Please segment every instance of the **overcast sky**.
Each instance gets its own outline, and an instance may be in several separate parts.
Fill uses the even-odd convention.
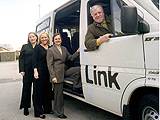
[[[48,13],[50,11],[55,9],[70,0],[0,0],[0,17],[1,15],[0,22],[0,36],[1,34],[0,40],[0,44],[12,44],[14,48],[20,48],[22,44],[26,43],[27,41],[27,36],[28,32],[33,31],[35,31],[35,23],[39,18],[39,12],[41,17]],[[40,6],[40,12],[39,11],[39,4]]]

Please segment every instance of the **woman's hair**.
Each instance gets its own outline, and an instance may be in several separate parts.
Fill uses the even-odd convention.
[[[49,46],[50,42],[50,38],[48,33],[46,32],[42,32],[39,36],[39,44],[41,44],[42,43],[41,38],[42,35],[45,34],[47,35],[48,39],[47,45],[48,44]]]
[[[30,43],[29,38],[30,34],[34,34],[35,35],[37,39],[36,38],[36,42],[38,42],[38,35],[34,32],[29,32],[28,35],[28,43]]]
[[[61,34],[59,33],[55,33],[53,36],[52,41],[54,44],[54,39],[58,34],[62,40]]]

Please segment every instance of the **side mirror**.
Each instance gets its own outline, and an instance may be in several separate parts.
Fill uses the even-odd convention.
[[[121,28],[123,33],[130,34],[137,34],[138,32],[138,22],[137,13],[137,9],[136,7],[122,6],[121,11]]]
[[[138,22],[138,30],[139,34],[149,33],[150,32],[150,28],[148,23],[143,20],[142,20]]]

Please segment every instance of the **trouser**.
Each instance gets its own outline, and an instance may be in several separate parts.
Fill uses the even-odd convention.
[[[64,114],[64,106],[63,91],[63,83],[55,83],[54,86],[54,113],[58,115],[60,115]]]
[[[28,79],[30,79],[25,77],[24,76],[23,81],[22,95],[21,98],[20,109],[25,108],[30,108],[31,106],[31,94],[32,84],[32,80],[29,81]]]
[[[50,113],[52,110],[52,101],[51,97],[52,91],[52,85],[49,81],[49,78],[46,76],[49,74],[45,74],[43,75],[39,75],[39,79],[35,80],[33,86],[33,100],[34,112],[35,116],[38,116],[45,113]]]
[[[43,85],[40,80],[41,79],[38,79],[34,81],[33,88],[33,99],[34,113],[35,116],[40,116],[38,115],[44,114],[44,107],[43,109],[44,101],[44,96]]]
[[[65,71],[65,77],[67,77],[72,78],[70,79],[74,81],[72,81],[73,83],[73,87],[76,88],[80,88],[81,86],[81,80],[80,71],[80,67],[72,67],[68,69]]]

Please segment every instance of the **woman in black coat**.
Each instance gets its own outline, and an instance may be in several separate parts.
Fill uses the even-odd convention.
[[[33,57],[32,58],[33,54],[33,50],[38,40],[38,36],[33,32],[30,32],[28,35],[28,43],[23,45],[20,52],[19,61],[19,71],[23,77],[23,83],[22,94],[21,98],[20,109],[24,108],[24,115],[29,115],[28,107],[29,109],[31,106],[31,93],[32,83],[34,78],[33,73],[32,61]]]
[[[34,113],[35,117],[39,117],[44,119],[45,117],[44,113],[51,113],[52,111],[52,106],[51,102],[52,98],[51,99],[52,89],[52,85],[49,80],[49,71],[48,71],[46,58],[47,50],[49,47],[49,35],[46,33],[41,33],[39,37],[39,44],[35,47],[34,52],[33,58],[34,57],[33,63],[34,71],[34,75],[35,79],[33,85],[33,99]]]

